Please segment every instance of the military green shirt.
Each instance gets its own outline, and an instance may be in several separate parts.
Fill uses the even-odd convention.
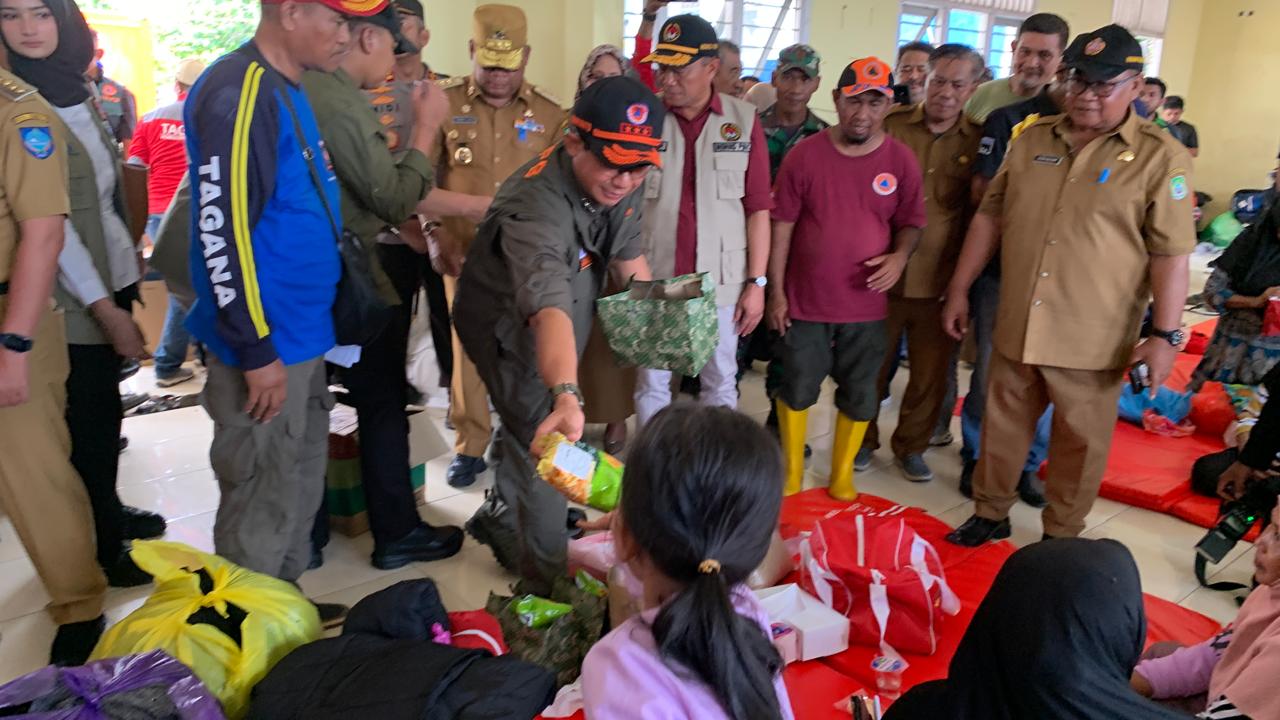
[[[587,198],[577,182],[567,151],[557,144],[517,171],[501,188],[467,255],[454,307],[455,328],[467,347],[487,348],[496,341],[499,347],[533,363],[534,349],[532,334],[527,328],[528,319],[545,308],[561,308],[573,321],[579,356],[586,347],[596,302],[606,282],[611,261],[634,259],[641,254],[640,212],[644,193],[636,191],[612,208],[603,207]]]
[[[339,182],[341,213],[344,228],[364,240],[381,293],[389,303],[397,298],[394,288],[381,270],[374,253],[375,239],[385,228],[399,226],[415,213],[416,207],[432,187],[433,173],[427,157],[415,149],[410,149],[397,160],[390,150],[385,130],[369,103],[368,98],[352,78],[341,69],[333,73],[307,72],[302,83],[314,112],[328,154]]]
[[[759,119],[766,141],[770,158],[771,178],[775,180],[785,155],[802,140],[829,127],[829,123],[825,122],[810,110],[806,119],[799,128],[785,128],[778,123],[775,112],[776,104],[761,114]]]

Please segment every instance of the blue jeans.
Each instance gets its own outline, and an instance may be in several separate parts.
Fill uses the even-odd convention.
[[[999,297],[1000,279],[984,272],[975,282],[970,291],[970,314],[977,347],[977,355],[970,383],[970,390],[964,401],[961,414],[963,445],[960,456],[967,462],[976,462],[980,448],[980,434],[985,405],[988,379],[987,375],[993,346],[993,336]],[[1047,455],[1053,408],[1051,404],[1037,423],[1036,434],[1023,470],[1031,472],[1037,471]]]
[[[186,359],[188,347],[191,342],[191,336],[184,326],[187,313],[174,297],[170,294],[162,335],[155,354],[155,371],[157,377],[173,376]],[[148,216],[146,228],[147,235],[154,240],[162,218],[158,213]]]

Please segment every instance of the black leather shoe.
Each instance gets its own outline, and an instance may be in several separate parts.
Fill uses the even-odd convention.
[[[127,550],[123,550],[115,561],[103,569],[110,586],[120,588],[136,587],[149,584],[154,580],[151,575],[136,565]]]
[[[479,474],[484,472],[489,468],[483,457],[474,457],[458,454],[451,463],[447,472],[447,481],[450,486],[457,488],[466,488],[474,484]]]
[[[1036,472],[1024,472],[1021,477],[1018,488],[1019,496],[1023,502],[1034,508],[1042,509],[1048,506],[1048,501],[1044,494],[1044,485]]]
[[[372,564],[377,568],[383,570],[397,569],[413,562],[430,562],[445,559],[457,554],[462,547],[464,535],[460,527],[446,526],[435,528],[425,524],[421,524],[402,539],[375,548],[372,557]]]
[[[966,498],[973,499],[973,478],[976,467],[976,461],[965,461],[961,472],[959,487],[959,492]]]
[[[946,537],[947,542],[966,547],[977,547],[990,541],[1006,539],[1011,536],[1011,527],[1010,522],[1007,518],[999,522],[979,517],[975,515]]]
[[[65,624],[59,626],[52,644],[50,655],[50,664],[57,666],[79,666],[85,663],[105,630],[105,619],[103,615],[92,620]]]
[[[156,513],[125,505],[123,509],[123,534],[126,539],[151,539],[163,536],[166,531],[166,521],[162,516]]]

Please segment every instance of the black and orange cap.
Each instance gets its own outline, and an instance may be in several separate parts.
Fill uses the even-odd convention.
[[[590,150],[609,166],[620,169],[630,169],[649,165],[661,167],[661,156],[659,151],[666,110],[658,97],[638,80],[622,76],[600,79],[586,88],[574,106],[571,123]]]
[[[700,58],[713,58],[719,56],[719,42],[715,30],[709,22],[700,16],[691,13],[670,18],[664,23],[657,36],[657,42],[652,53],[640,62],[676,67],[683,67]]]
[[[837,88],[844,97],[852,97],[870,91],[877,91],[890,96],[893,96],[893,76],[889,65],[874,56],[855,60],[842,71]]]
[[[300,0],[304,2],[310,1],[318,3],[330,8],[344,15],[359,17],[371,17],[381,12],[390,4],[389,0]],[[261,0],[262,5],[282,4],[285,0]]]

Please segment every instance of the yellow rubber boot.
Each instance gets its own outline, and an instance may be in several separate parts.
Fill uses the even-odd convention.
[[[784,495],[793,495],[803,490],[804,466],[804,451],[807,427],[808,410],[794,410],[779,398],[776,402],[780,437],[785,463]]]
[[[862,445],[865,434],[869,425],[868,421],[855,421],[839,412],[835,431],[831,473],[828,492],[833,498],[843,501],[854,501],[858,494],[854,482],[854,459]]]

